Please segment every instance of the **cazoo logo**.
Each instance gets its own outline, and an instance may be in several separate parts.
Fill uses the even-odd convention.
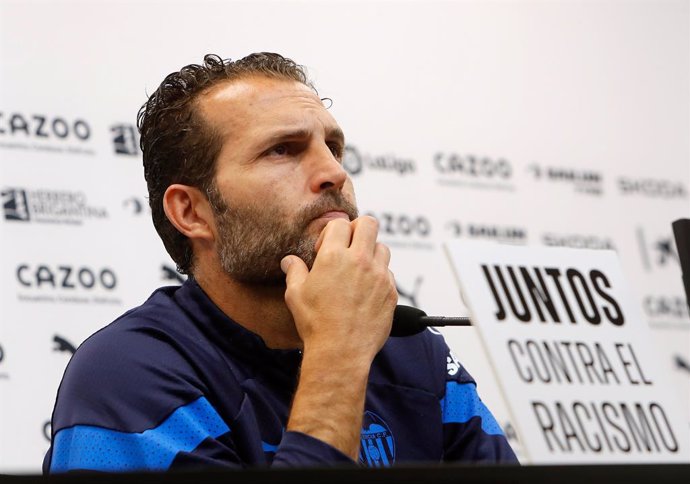
[[[0,111],[0,135],[17,137],[18,136],[49,139],[75,139],[81,141],[85,141],[89,139],[91,135],[91,128],[85,120],[81,119],[68,120],[58,116],[52,117],[40,114],[25,115],[18,113],[13,113],[7,114]]]
[[[86,155],[96,154],[92,148],[92,130],[90,125],[85,119],[71,118],[42,114],[28,114],[17,112],[0,112],[0,149],[34,150],[51,153],[64,153]]]
[[[84,304],[113,305],[122,306],[122,301],[117,292],[118,284],[118,277],[113,269],[106,267],[95,268],[83,265],[59,264],[41,264],[21,263],[16,267],[15,274],[17,284],[17,299],[22,302],[31,303]]]
[[[460,155],[456,153],[449,153],[437,152],[433,160],[434,166],[439,173],[446,174],[460,174],[475,178],[494,179],[506,180],[511,178],[513,172],[511,164],[506,160],[502,158],[494,159],[486,156],[464,155]]]
[[[376,213],[367,213],[377,219],[379,223],[379,233],[383,235],[407,237],[414,236],[425,238],[429,236],[432,230],[430,221],[424,216],[417,216],[405,214],[398,214],[387,212],[380,212]]]
[[[52,266],[43,264],[35,265],[25,263],[19,265],[16,270],[16,279],[21,286],[27,288],[43,288],[73,290],[80,289],[86,290],[99,289],[110,291],[117,287],[117,278],[115,272],[111,269],[107,268],[95,269],[84,266],[75,267],[70,265],[62,265]]]
[[[366,214],[375,217],[379,222],[379,233],[382,239],[387,245],[391,246],[429,250],[433,250],[434,246],[430,239],[432,228],[431,222],[426,216],[420,215],[415,215],[387,212],[381,212],[371,213]]]
[[[437,183],[446,186],[456,186],[481,189],[514,190],[514,185],[512,184],[513,170],[512,164],[506,158],[475,155],[471,154],[463,155],[456,153],[437,152],[433,157],[432,163],[438,175]]]

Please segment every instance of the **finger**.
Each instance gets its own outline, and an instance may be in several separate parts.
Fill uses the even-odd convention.
[[[377,242],[375,247],[374,254],[374,259],[378,262],[387,266],[389,265],[391,257],[390,249],[383,243]]]
[[[286,275],[286,284],[288,288],[303,284],[309,273],[309,271],[304,261],[297,256],[293,255],[287,255],[281,261],[280,267]]]
[[[320,234],[315,245],[315,248],[317,255],[323,246],[346,248],[350,246],[352,235],[352,227],[350,222],[343,219],[335,219],[330,221],[329,221]]]
[[[315,253],[318,253],[319,250],[323,241],[323,239],[325,235],[325,226],[324,229],[322,229],[317,240],[315,244]]]
[[[378,221],[374,218],[370,216],[363,216],[356,219],[352,222],[353,230],[352,241],[350,247],[357,250],[361,250],[364,252],[374,254],[378,232]]]

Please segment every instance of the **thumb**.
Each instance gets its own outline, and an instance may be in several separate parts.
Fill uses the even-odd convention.
[[[297,256],[293,255],[288,255],[283,258],[280,265],[282,270],[286,275],[286,284],[288,288],[294,285],[301,285],[304,281],[309,273],[309,271],[303,260]]]

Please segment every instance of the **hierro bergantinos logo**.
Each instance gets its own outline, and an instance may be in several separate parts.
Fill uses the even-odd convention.
[[[79,191],[51,190],[46,189],[30,190],[25,188],[9,187],[0,191],[4,217],[5,221],[22,222],[52,223],[80,225],[88,220],[109,218],[106,208],[91,205],[87,201],[86,195]]]

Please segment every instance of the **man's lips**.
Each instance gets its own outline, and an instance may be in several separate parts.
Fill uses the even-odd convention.
[[[350,219],[349,215],[346,212],[338,210],[332,210],[324,213],[315,218],[315,220],[324,220],[329,221],[335,219],[341,218],[349,221]]]

